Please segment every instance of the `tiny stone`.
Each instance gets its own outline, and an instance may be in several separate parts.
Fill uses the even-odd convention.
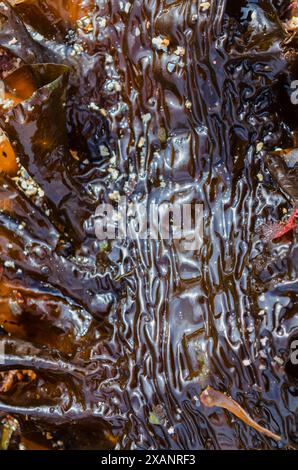
[[[11,39],[8,44],[10,45],[14,45],[18,43],[18,41],[16,37],[15,37]]]
[[[251,360],[249,359],[244,359],[242,362],[245,367],[247,367],[251,365]]]
[[[167,139],[167,133],[165,128],[164,127],[160,127],[158,130],[158,139],[159,139],[161,143],[166,143]]]
[[[169,46],[170,42],[167,38],[163,38],[160,36],[159,36],[152,39],[152,43],[153,47],[154,47],[158,50],[162,50],[165,52],[167,52],[167,47]]]
[[[141,148],[145,145],[145,140],[143,136],[141,137],[140,138],[138,142],[138,147]]]
[[[95,104],[97,103],[92,102],[89,104],[89,108],[92,110],[96,111],[100,111],[100,109],[98,105]]]
[[[170,62],[167,64],[167,69],[170,74],[173,73],[173,72],[175,68],[175,64]]]
[[[118,202],[120,199],[120,193],[117,191],[113,191],[113,192],[109,194],[109,198],[110,200]]]
[[[14,261],[8,260],[4,262],[4,265],[5,267],[15,269],[15,265]]]
[[[100,153],[102,157],[106,157],[110,155],[109,149],[104,145],[100,145]]]
[[[264,337],[260,339],[260,342],[263,347],[265,347],[268,340],[268,338],[266,337]]]
[[[280,357],[279,356],[275,356],[274,359],[274,360],[277,364],[282,365],[284,364],[284,360]]]
[[[147,124],[151,119],[151,114],[149,113],[145,113],[147,114],[142,115],[142,120],[144,124]]]
[[[257,176],[258,179],[261,183],[264,179],[264,178],[262,174],[260,173],[258,173]]]
[[[210,9],[210,2],[202,2],[200,5],[200,9],[203,11],[208,11],[206,10]]]
[[[264,143],[262,142],[258,142],[260,143],[257,143],[256,149],[258,153],[261,152],[264,146]]]
[[[131,6],[130,2],[127,2],[125,5],[124,9],[125,13],[127,13],[128,14],[130,10]]]
[[[98,22],[99,27],[101,28],[105,28],[107,24],[107,20],[104,18],[100,18]]]
[[[174,52],[175,55],[181,56],[181,57],[185,55],[185,48],[180,46],[178,46]]]

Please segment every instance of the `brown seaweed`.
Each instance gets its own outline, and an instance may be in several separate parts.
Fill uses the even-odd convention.
[[[17,158],[18,175],[1,174],[0,201],[1,318],[0,345],[5,354],[1,372],[31,370],[37,377],[32,381],[21,380],[0,396],[0,414],[17,418],[21,432],[31,433],[28,447],[38,447],[42,435],[49,432],[52,437],[46,447],[54,448],[61,440],[65,449],[242,449],[297,448],[297,370],[289,365],[290,341],[297,336],[297,283],[298,253],[296,239],[269,241],[262,238],[259,229],[268,223],[278,223],[296,204],[295,167],[289,170],[275,149],[295,147],[294,135],[298,127],[298,113],[291,101],[291,82],[297,78],[297,38],[284,27],[289,14],[286,3],[278,0],[245,1],[213,0],[207,9],[192,1],[83,2],[89,12],[65,9],[62,2],[32,0],[12,7],[8,2],[1,2],[0,47],[20,61],[20,67],[8,75],[5,59],[5,90],[20,101],[9,110],[1,110],[0,120]],[[94,234],[94,216],[97,205],[116,194],[126,195],[129,200],[204,204],[204,242],[200,251],[186,253],[174,244],[152,240],[115,240],[103,245]],[[240,422],[222,422],[220,411],[200,406],[199,396],[208,383],[215,390],[226,390],[230,396],[238,396],[254,422],[261,422],[284,439],[273,441]],[[157,409],[162,419],[151,420]]]
[[[203,404],[208,407],[218,407],[223,408],[229,411],[243,421],[249,426],[255,429],[259,432],[275,440],[280,441],[282,438],[269,430],[261,426],[253,420],[251,418],[247,413],[236,401],[222,393],[211,388],[213,387],[208,387],[200,394],[200,399]]]

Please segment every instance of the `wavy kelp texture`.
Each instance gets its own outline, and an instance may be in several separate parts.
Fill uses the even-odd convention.
[[[15,385],[10,392],[1,394],[0,409],[3,416],[10,414],[19,420],[24,435],[39,440],[42,432],[52,432],[49,448],[62,440],[66,448],[260,449],[297,447],[297,370],[289,365],[289,339],[297,337],[297,282],[298,254],[295,235],[275,243],[261,236],[263,224],[279,222],[295,206],[296,189],[284,166],[269,158],[277,147],[293,147],[298,121],[297,109],[290,103],[290,84],[297,68],[295,38],[289,37],[281,21],[286,11],[284,2],[266,0],[257,2],[214,0],[206,10],[198,2],[134,1],[127,7],[123,2],[90,2],[92,26],[78,23],[65,35],[63,27],[49,35],[51,2],[42,2],[49,7],[41,10],[41,2],[32,2],[44,18],[36,31],[35,9],[10,8],[7,2],[1,2],[4,25],[0,38],[0,44],[28,64],[52,62],[57,65],[35,65],[28,67],[37,78],[36,92],[1,119],[21,164],[45,194],[41,201],[28,196],[19,184],[3,176],[1,195],[2,325],[1,344],[5,343],[8,360],[1,370],[34,370],[36,380]],[[93,211],[99,201],[107,202],[114,191],[142,201],[200,202],[204,204],[204,243],[200,252],[183,252],[179,245],[152,241],[115,241],[104,247],[95,237]],[[232,397],[260,425],[283,438],[280,442],[273,441],[220,409],[204,407],[198,398],[207,385]]]

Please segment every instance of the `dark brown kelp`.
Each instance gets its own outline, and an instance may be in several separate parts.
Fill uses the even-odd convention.
[[[0,120],[13,165],[0,165],[0,249],[1,273],[0,345],[6,362],[0,366],[0,413],[4,448],[27,448],[106,449],[260,449],[297,447],[297,370],[289,364],[290,342],[297,337],[297,282],[298,254],[295,226],[291,216],[297,208],[296,167],[287,163],[283,150],[297,147],[298,112],[291,100],[291,83],[298,78],[298,46],[295,32],[286,26],[291,14],[286,2],[271,0],[257,2],[220,0],[201,3],[164,1],[84,2],[85,10],[66,2],[32,0],[13,5],[5,1],[0,3],[0,45],[4,52],[1,71],[5,84]],[[201,251],[185,253],[179,245],[151,240],[115,240],[104,244],[95,238],[94,215],[98,202],[115,202],[120,194],[130,200],[204,204],[204,242]],[[237,420],[221,420],[222,411],[201,406],[199,398],[206,385],[240,399],[251,420],[283,437],[276,441]],[[293,223],[283,238],[262,237],[262,227],[289,222]]]

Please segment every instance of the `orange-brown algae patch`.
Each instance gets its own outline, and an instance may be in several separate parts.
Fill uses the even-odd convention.
[[[275,440],[280,441],[282,437],[261,426],[249,416],[247,412],[234,400],[230,397],[208,386],[200,395],[200,399],[204,406],[209,407],[218,407],[223,408],[230,412],[244,422],[249,426],[253,428],[259,432]]]

